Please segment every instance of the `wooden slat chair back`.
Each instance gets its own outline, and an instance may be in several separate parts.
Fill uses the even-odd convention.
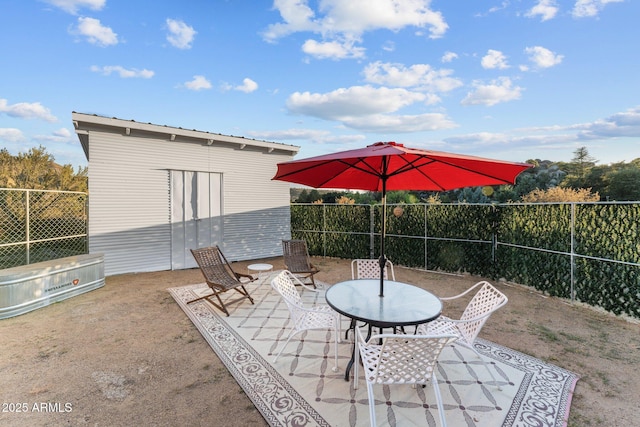
[[[316,286],[314,277],[320,270],[310,262],[306,241],[302,240],[282,240],[283,250],[283,257],[286,270],[294,274],[301,279],[308,279],[310,284],[316,289]]]
[[[247,299],[253,304],[254,302],[244,285],[255,280],[251,275],[235,272],[230,265],[218,246],[197,249],[190,249],[204,277],[207,284],[214,293],[192,300],[187,303],[191,303],[203,299],[205,299],[229,316],[229,312],[226,306]],[[232,289],[242,295],[241,297],[225,302],[221,299],[220,294]],[[215,296],[217,302],[211,298]]]

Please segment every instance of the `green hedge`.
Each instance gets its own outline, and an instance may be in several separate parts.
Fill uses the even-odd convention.
[[[400,205],[404,211],[397,218],[393,212],[396,205],[387,207],[387,237],[385,241],[385,252],[388,258],[398,265],[451,272],[465,272],[494,279],[504,278],[509,281],[531,286],[550,295],[577,300],[606,309],[611,312],[640,318],[640,203],[570,203],[564,204],[532,204],[474,205],[468,204],[416,205]],[[311,254],[349,259],[378,257],[380,252],[380,234],[382,227],[382,207],[365,205],[318,205],[291,205],[292,237],[307,240]]]

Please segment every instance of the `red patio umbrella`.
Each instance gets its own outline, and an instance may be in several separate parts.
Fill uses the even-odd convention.
[[[384,285],[382,271],[386,262],[384,247],[384,240],[386,232],[386,192],[396,190],[445,191],[464,187],[514,184],[517,175],[532,165],[436,151],[409,148],[394,142],[379,142],[363,148],[350,150],[303,159],[279,163],[277,172],[273,179],[301,184],[316,188],[355,189],[382,192],[383,218],[383,228],[381,236],[380,275],[380,295],[382,298]]]

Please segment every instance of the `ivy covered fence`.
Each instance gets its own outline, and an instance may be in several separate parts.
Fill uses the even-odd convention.
[[[397,265],[447,272],[464,272],[497,280],[503,278],[509,281],[533,287],[548,294],[600,307],[615,314],[640,318],[640,203],[594,203],[492,204],[416,204],[388,205],[387,210],[387,234],[385,249],[387,257]],[[311,255],[348,258],[378,258],[382,223],[382,209],[381,205],[291,204],[291,237],[306,239]]]

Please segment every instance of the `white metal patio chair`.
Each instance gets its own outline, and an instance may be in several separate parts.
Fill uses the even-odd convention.
[[[351,268],[352,280],[361,279],[379,279],[380,275],[380,268],[379,259],[353,259],[351,263]],[[387,260],[383,272],[383,277],[386,281],[391,276],[391,280],[395,281],[395,275],[392,261]],[[345,334],[345,339],[348,338],[349,331],[354,329],[356,325],[356,321],[352,319],[350,325]]]
[[[376,279],[380,277],[380,265],[378,259],[353,259],[351,265],[352,279]],[[395,281],[395,275],[392,261],[387,260],[384,271],[384,279],[389,279],[390,275],[391,280]]]
[[[449,334],[453,333],[459,336],[457,343],[472,350],[482,362],[489,373],[494,383],[500,391],[501,389],[493,373],[489,368],[486,361],[474,347],[474,343],[484,325],[493,312],[505,305],[508,301],[507,297],[488,282],[482,280],[471,287],[461,294],[451,297],[445,297],[439,298],[444,301],[453,300],[462,297],[479,287],[480,288],[469,302],[460,318],[461,319],[452,319],[445,316],[440,316],[435,320],[426,324],[420,325],[417,330],[417,334]]]
[[[293,336],[301,332],[316,329],[332,329],[334,338],[335,366],[331,369],[335,372],[338,372],[338,345],[341,333],[340,326],[339,315],[327,305],[322,305],[310,307],[305,307],[301,298],[295,286],[297,284],[302,286],[315,292],[320,292],[305,285],[292,273],[285,269],[272,280],[271,285],[283,298],[287,306],[290,313],[290,318],[293,323],[291,330],[286,341],[274,359],[274,364]]]
[[[357,327],[358,355],[362,361],[364,374],[367,385],[371,427],[376,426],[375,408],[374,385],[406,384],[411,385],[431,383],[433,388],[440,418],[441,425],[446,426],[443,404],[435,372],[437,361],[440,354],[444,347],[457,339],[457,335],[421,335],[387,334],[372,335],[366,342],[363,337],[361,329]],[[355,360],[354,388],[358,388],[359,376],[358,378],[359,360]],[[383,344],[377,344],[381,339]]]

